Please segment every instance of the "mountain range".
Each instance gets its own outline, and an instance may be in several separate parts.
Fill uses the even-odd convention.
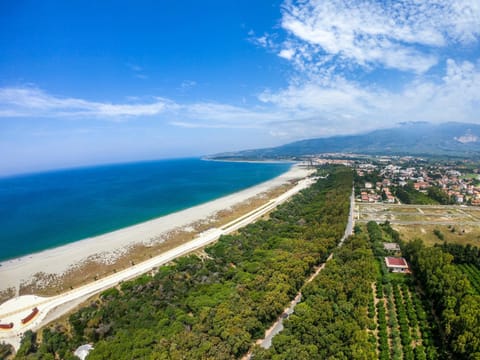
[[[465,123],[452,122],[437,124],[433,124],[425,122],[406,122],[392,128],[376,130],[370,132],[354,135],[347,135],[308,139],[297,141],[273,148],[255,149],[217,154],[209,157],[220,160],[259,160],[292,158],[325,153],[346,153],[382,155],[446,156],[471,158],[480,156],[480,125]]]

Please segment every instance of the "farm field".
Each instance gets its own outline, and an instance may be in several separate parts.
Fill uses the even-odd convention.
[[[450,224],[468,224],[480,222],[480,209],[475,207],[460,206],[454,205],[410,205],[367,203],[356,203],[356,218],[358,222],[363,223],[373,220],[379,222],[388,221],[392,223],[415,223]]]
[[[375,286],[375,292],[376,316],[378,351],[379,359],[434,359],[436,354],[436,349],[433,342],[431,328],[427,313],[423,304],[410,281],[410,279],[402,275],[403,279],[397,278],[384,284],[378,281]]]
[[[472,264],[460,264],[456,266],[458,266],[462,272],[466,275],[470,282],[473,288],[475,289],[476,293],[480,295],[480,269],[474,265]]]
[[[403,240],[408,242],[417,238],[421,238],[428,245],[441,244],[445,242],[466,245],[480,246],[480,209],[473,207],[468,207],[444,205],[409,205],[387,204],[371,204],[361,203],[356,205],[356,218],[357,223],[365,223],[369,221],[375,221],[379,223],[387,221],[391,223],[393,228],[401,233]]]
[[[394,241],[394,230],[389,226],[381,225],[371,222],[366,226],[373,247],[378,269],[377,281],[372,286],[372,292],[368,310],[368,315],[371,322],[369,326],[370,333],[375,335],[378,359],[384,360],[419,359],[437,359],[437,345],[434,341],[432,326],[434,320],[431,315],[429,302],[422,298],[419,290],[411,274],[397,273],[390,273],[384,262],[384,257],[392,255],[383,249],[383,243]]]
[[[396,230],[400,232],[404,241],[411,241],[417,238],[421,238],[427,246],[432,246],[436,244],[441,244],[445,242],[466,245],[480,246],[480,222],[477,226],[469,225],[462,226],[446,225],[416,224],[402,225],[392,224],[392,227]],[[434,233],[435,229],[439,231],[443,234],[444,240],[442,240]]]

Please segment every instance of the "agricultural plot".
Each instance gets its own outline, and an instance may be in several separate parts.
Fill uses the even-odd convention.
[[[462,272],[466,275],[477,294],[480,294],[480,269],[475,266],[476,265],[468,264],[459,264],[458,266]]]
[[[425,310],[424,305],[416,293],[413,286],[401,281],[393,281],[383,285],[380,281],[376,285],[375,299],[376,305],[377,336],[378,354],[378,358],[382,360],[421,359],[436,359],[436,349],[433,342],[429,319]]]
[[[407,222],[412,223],[419,222],[426,223],[424,222],[433,223],[443,223],[448,222],[456,223],[461,222],[467,220],[469,221],[471,219],[466,219],[464,214],[457,213],[449,214],[441,214],[443,215],[437,214],[423,213],[415,212],[417,213],[401,214],[394,214],[395,222]]]
[[[463,208],[460,210],[472,218],[476,220],[480,221],[480,208],[476,207],[466,207],[468,208]]]
[[[441,244],[445,242],[466,245],[480,246],[480,208],[476,207],[435,205],[409,205],[387,204],[378,204],[356,203],[356,222],[361,224],[371,221],[382,223],[386,221],[390,222],[393,228],[400,232],[403,240],[408,242],[417,238],[423,239],[427,245]]]
[[[389,221],[393,224],[441,224],[445,225],[452,224],[471,224],[480,221],[480,209],[469,207],[434,205],[409,205],[387,204],[378,204],[356,203],[357,222],[367,222],[372,220],[379,222]]]
[[[382,360],[394,360],[437,359],[437,347],[433,340],[432,326],[435,322],[429,310],[431,306],[428,302],[422,302],[420,293],[410,275],[389,272],[384,262],[384,256],[388,255],[383,251],[383,242],[389,242],[395,240],[395,232],[388,224],[381,226],[374,222],[367,223],[367,229],[377,261],[378,275],[376,283],[372,287],[371,301],[368,310],[368,316],[376,323],[368,328],[376,335],[377,357]],[[372,307],[374,312],[372,316]]]
[[[428,246],[432,246],[435,244],[449,243],[454,244],[480,246],[480,222],[476,225],[444,225],[422,224],[411,224],[407,225],[395,224],[391,226],[400,233],[404,241],[408,242],[420,237]],[[435,234],[436,230],[440,231],[443,236],[443,240]]]

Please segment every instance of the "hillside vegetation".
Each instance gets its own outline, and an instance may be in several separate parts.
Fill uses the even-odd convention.
[[[338,152],[364,154],[399,155],[414,155],[449,156],[467,158],[480,156],[480,125],[472,124],[451,122],[439,124],[432,124],[424,122],[416,122],[414,123],[405,123],[393,128],[377,130],[361,134],[308,139],[295,142],[272,148],[248,150],[214,155],[213,158],[222,159],[270,159],[290,157],[301,157],[307,155]],[[466,136],[473,140],[468,142],[462,141]]]

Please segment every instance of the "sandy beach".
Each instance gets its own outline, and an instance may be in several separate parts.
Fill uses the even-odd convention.
[[[277,187],[292,181],[303,178],[308,175],[311,171],[296,165],[287,172],[278,177],[250,188],[194,207],[132,226],[108,233],[37,253],[6,261],[0,263],[0,291],[17,288],[22,284],[32,281],[36,274],[41,273],[45,279],[50,275],[60,276],[65,273],[74,269],[86,261],[92,261],[111,264],[123,255],[127,254],[130,249],[136,245],[151,246],[163,242],[169,233],[180,230],[189,231],[195,223],[214,217],[219,213]]]
[[[104,290],[145,273],[155,271],[161,266],[184,255],[197,251],[217,241],[221,236],[231,234],[243,227],[263,217],[296,194],[309,186],[317,180],[311,177],[294,181],[294,186],[288,186],[288,191],[282,186],[280,193],[275,196],[269,197],[259,206],[218,227],[213,227],[199,233],[192,239],[139,263],[99,278],[77,287],[64,291],[53,296],[44,297],[28,294],[13,297],[0,304],[0,317],[2,324],[9,328],[3,328],[0,334],[0,340],[10,344],[18,351],[22,334],[28,330],[38,330],[50,322],[67,313],[90,297]],[[276,181],[293,180],[291,176],[295,174],[302,175],[296,171]],[[258,191],[263,187],[257,187]]]

